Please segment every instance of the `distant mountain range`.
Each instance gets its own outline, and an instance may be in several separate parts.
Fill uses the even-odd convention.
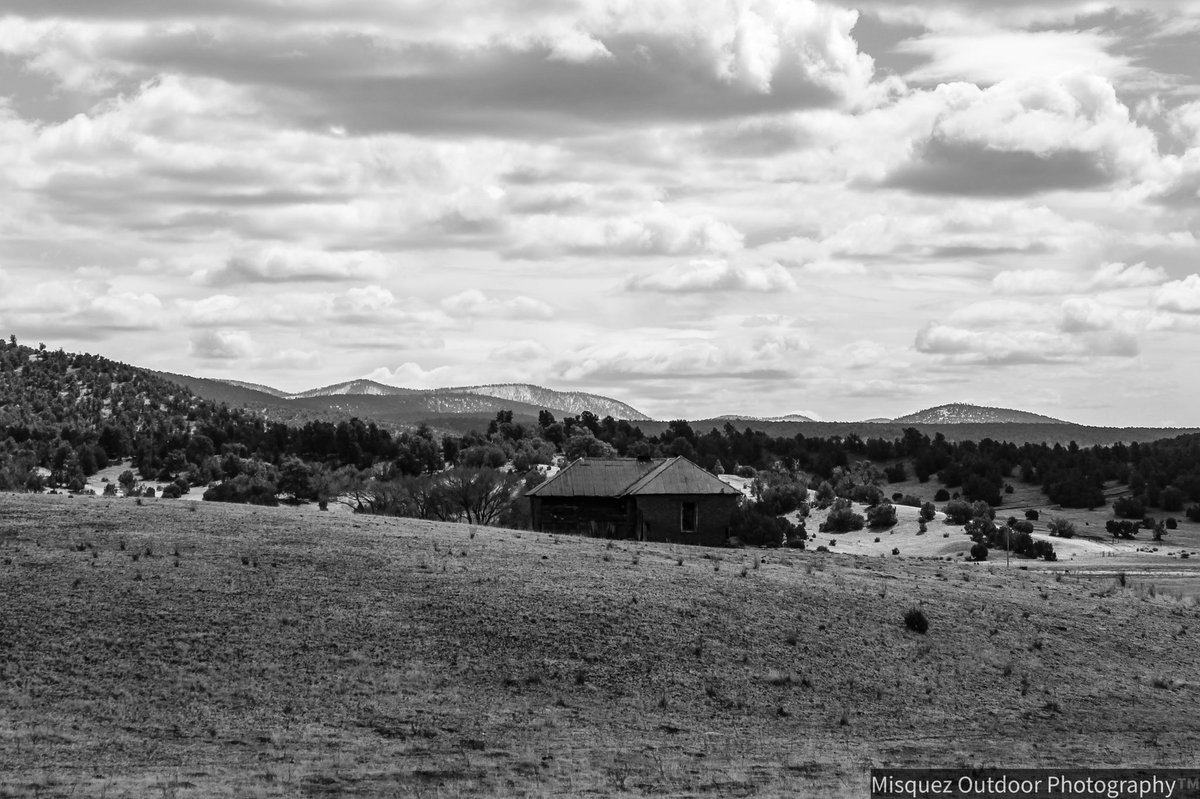
[[[957,403],[937,406],[892,419],[893,423],[908,424],[1065,424],[1062,420],[1043,415],[1025,411]]]
[[[761,417],[737,414],[729,414],[715,417],[715,420],[728,421],[761,422],[810,422],[817,421],[810,417],[800,414],[792,414],[780,416]]]
[[[499,411],[512,410],[516,415],[535,418],[542,409],[560,415],[576,415],[588,410],[601,418],[608,416],[629,421],[644,421],[650,418],[629,405],[611,398],[582,392],[563,392],[529,384],[498,384],[430,389],[409,389],[361,379],[290,394],[267,386],[241,381],[201,378],[161,372],[162,377],[183,385],[203,398],[258,410],[268,415],[294,419],[300,417],[353,416],[398,424],[409,424],[448,417],[493,417]]]
[[[959,403],[952,403],[929,408],[896,418],[879,417],[863,420],[859,424],[1067,424],[1061,420],[1042,415],[1024,411]],[[818,421],[801,414],[763,417],[737,414],[728,414],[716,417],[710,421],[783,422],[814,422]]]

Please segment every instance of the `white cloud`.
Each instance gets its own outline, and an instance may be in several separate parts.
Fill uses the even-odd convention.
[[[252,339],[245,332],[225,330],[203,330],[192,335],[190,343],[190,355],[205,360],[220,360],[231,361],[250,357],[255,351]]]
[[[1200,314],[1200,274],[1190,274],[1183,279],[1166,283],[1157,291],[1153,299],[1153,306],[1159,310],[1185,314]]]
[[[797,286],[787,270],[778,264],[759,266],[742,266],[723,261],[696,260],[685,264],[678,264],[652,274],[631,276],[625,283],[627,290],[669,293],[701,293],[722,291],[767,292],[794,291]]]
[[[1093,31],[1048,31],[1036,32],[1005,30],[986,32],[976,30],[962,33],[932,33],[901,42],[897,47],[900,52],[924,57],[929,60],[904,75],[910,81],[929,83],[965,80],[982,84],[993,84],[1014,79],[1053,78],[1064,73],[1077,72],[1097,75],[1112,79],[1130,72],[1129,58],[1111,55],[1114,37]]]
[[[553,307],[543,301],[525,296],[518,296],[503,300],[490,297],[479,289],[469,289],[441,300],[441,309],[448,315],[458,318],[472,318],[479,317],[517,319],[551,319],[555,314]]]

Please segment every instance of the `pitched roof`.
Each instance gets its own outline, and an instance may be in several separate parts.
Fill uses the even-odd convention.
[[[656,468],[644,475],[625,491],[625,495],[657,495],[668,494],[678,495],[723,494],[738,495],[742,493],[725,483],[686,458],[680,456],[669,459]]]
[[[581,496],[614,498],[631,495],[674,494],[694,495],[699,494],[736,494],[740,493],[685,458],[675,458],[644,461],[629,459],[591,460],[582,458],[573,462],[552,478],[529,491],[527,495],[548,496]]]

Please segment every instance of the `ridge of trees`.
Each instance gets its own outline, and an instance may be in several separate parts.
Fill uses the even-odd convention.
[[[765,471],[775,467],[809,476],[820,500],[825,482],[829,494],[876,506],[884,496],[880,484],[913,476],[922,483],[935,479],[967,501],[998,505],[1010,479],[1040,485],[1050,501],[1068,507],[1099,507],[1105,505],[1104,485],[1113,482],[1129,485],[1131,496],[1117,507],[1119,515],[1138,516],[1151,506],[1200,518],[1200,434],[1191,434],[1151,442],[1092,446],[1003,442],[992,439],[955,442],[908,427],[898,438],[775,436],[729,422],[701,433],[685,420],[670,421],[657,435],[647,435],[632,423],[586,412],[560,419],[544,409],[535,421],[515,421],[511,411],[500,411],[483,432],[438,435],[427,427],[396,432],[360,419],[282,424],[255,413],[202,399],[177,384],[146,371],[98,356],[28,347],[11,338],[0,342],[0,490],[40,489],[46,484],[78,489],[88,477],[115,460],[129,458],[141,479],[178,483],[181,488],[220,485],[211,498],[271,502],[278,493],[299,500],[362,495],[363,486],[384,486],[370,500],[354,501],[356,509],[495,522],[502,517],[521,523],[516,508],[497,509],[496,494],[519,493],[525,482],[538,480],[536,467],[559,457],[687,457],[709,471]],[[764,485],[764,502],[782,508],[801,501],[793,488]],[[425,481],[461,498],[450,510]]]

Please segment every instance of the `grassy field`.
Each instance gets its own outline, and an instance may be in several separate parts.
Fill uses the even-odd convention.
[[[623,543],[407,520],[325,514],[310,508],[264,509],[171,501],[0,495],[0,797],[545,796],[636,796],[863,795],[871,765],[1016,766],[1200,765],[1200,666],[1195,657],[1200,612],[1191,596],[1154,590],[1154,567],[1184,572],[1197,561],[1142,559],[1149,575],[1125,584],[1053,564],[1039,570],[891,555],[708,549]],[[902,616],[919,605],[931,623],[925,636],[906,629]]]

